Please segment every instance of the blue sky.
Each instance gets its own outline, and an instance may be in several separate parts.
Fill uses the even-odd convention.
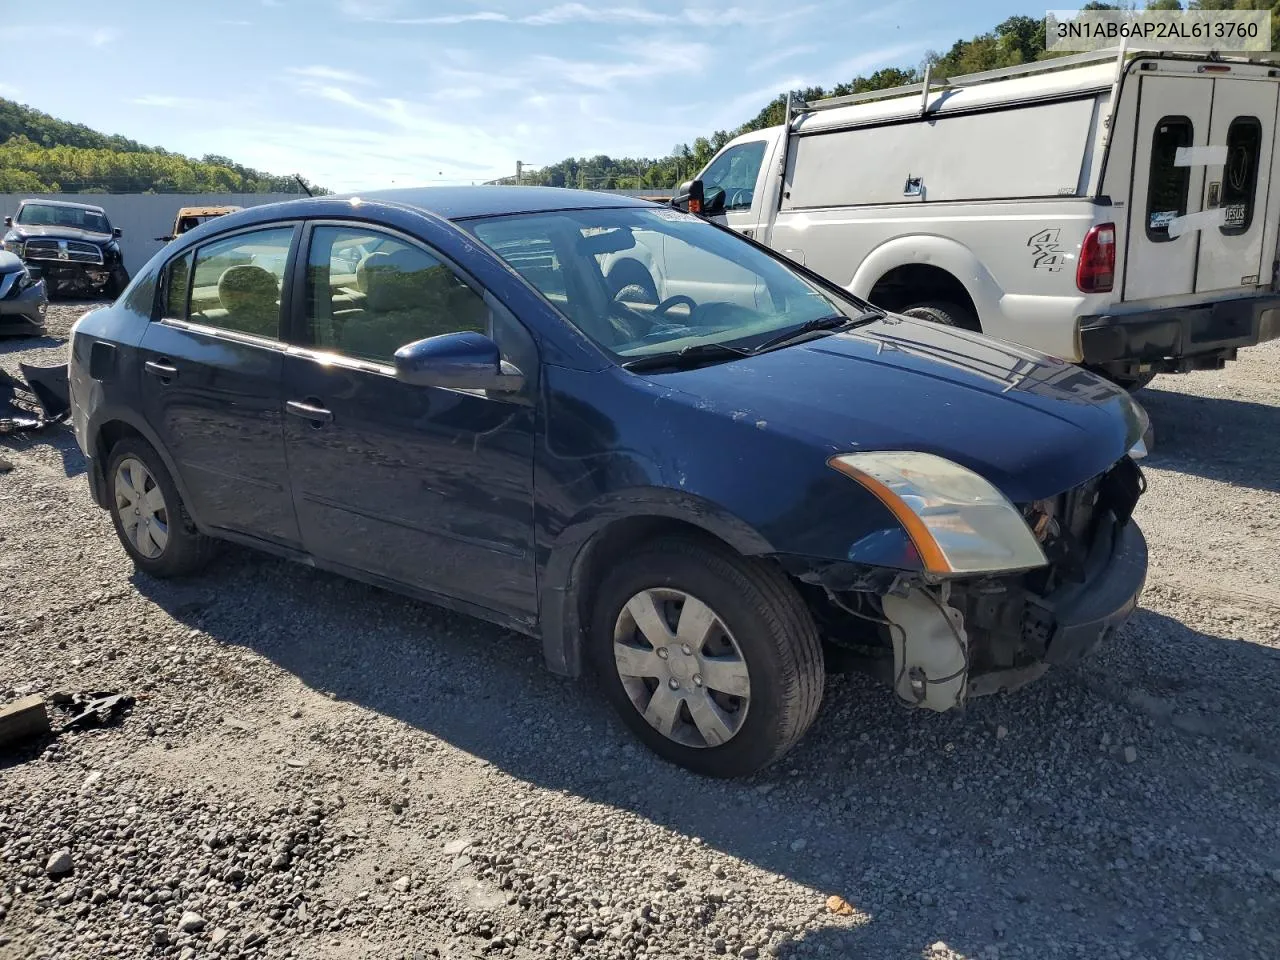
[[[108,11],[98,0],[64,0],[55,19],[32,3],[6,10],[0,37],[5,54],[0,93],[57,116],[191,155],[215,153],[276,173],[299,172],[335,190],[484,180],[514,172],[516,159],[535,167],[572,155],[661,156],[677,143],[746,121],[778,91],[817,83],[829,85],[886,65],[915,65],[929,48],[943,49],[1016,13],[1042,17],[1045,9],[1012,2],[919,0],[744,0],[720,5],[694,0],[605,0],[600,4],[538,0],[227,0],[206,4],[122,0]]]

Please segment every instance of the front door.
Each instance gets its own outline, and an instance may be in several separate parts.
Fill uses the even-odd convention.
[[[282,283],[297,227],[287,224],[240,233],[211,242],[172,261],[165,269],[162,317],[147,327],[141,342],[141,393],[146,417],[172,457],[188,493],[190,510],[209,526],[248,535],[289,547],[298,547],[300,539],[289,487],[282,426],[281,374],[285,347],[280,336]]]
[[[1277,107],[1277,85],[1273,80],[1214,79],[1209,141],[1215,152],[1207,158],[1204,210],[1220,212],[1217,222],[1206,224],[1200,231],[1195,291],[1202,292],[1250,286],[1270,281],[1270,258],[1264,259],[1263,250],[1270,165]]]
[[[492,331],[490,308],[481,295],[432,252],[411,239],[356,225],[315,225],[310,232],[304,299],[303,343],[284,358],[285,434],[294,499],[306,550],[319,559],[344,568],[528,618],[536,612],[532,519],[534,408],[526,397],[491,398],[484,393],[417,386],[397,381],[392,367],[395,350],[412,341],[461,330]],[[502,332],[492,332],[502,346]]]
[[[770,141],[765,138],[737,144],[725,150],[712,161],[701,175],[704,191],[704,204],[708,210],[717,210],[710,218],[750,237],[754,237],[757,229],[760,206],[754,202],[758,191],[762,190],[768,179],[764,174],[764,162]]]
[[[1135,300],[1186,294],[1194,291],[1200,231],[1202,227],[1201,205],[1205,182],[1204,149],[1209,143],[1213,82],[1202,77],[1140,76],[1137,124],[1122,299]]]

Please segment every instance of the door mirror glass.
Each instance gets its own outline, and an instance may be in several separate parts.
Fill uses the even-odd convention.
[[[499,346],[489,337],[473,331],[463,331],[435,336],[408,344],[397,350],[394,357],[396,378],[408,384],[456,389],[477,389],[512,393],[524,387],[524,377],[515,366],[502,360]]]
[[[719,214],[723,214],[726,210],[726,195],[723,189],[719,188],[713,188],[709,193],[705,202],[703,212],[705,216],[714,216]]]
[[[119,228],[113,228],[112,233],[112,237],[118,238],[122,237],[122,230]]]
[[[12,227],[13,223],[13,216],[4,216],[4,225],[7,227]]]

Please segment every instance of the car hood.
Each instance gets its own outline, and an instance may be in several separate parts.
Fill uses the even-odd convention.
[[[646,375],[651,382],[679,392],[691,406],[750,423],[758,429],[782,431],[821,449],[815,455],[887,450],[914,450],[940,455],[983,475],[1017,504],[1059,494],[1107,470],[1141,437],[1140,415],[1126,391],[1078,367],[1010,343],[910,318],[891,317],[867,326],[739,360],[679,372]]]
[[[110,234],[67,226],[55,225],[15,224],[11,229],[14,234],[23,239],[27,239],[39,237],[43,238],[75,240],[99,243],[103,243],[112,239]]]
[[[15,254],[5,251],[0,251],[0,275],[5,275],[23,269],[24,265],[22,261]]]

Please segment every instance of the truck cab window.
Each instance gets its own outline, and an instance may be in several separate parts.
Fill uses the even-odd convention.
[[[1227,141],[1227,156],[1222,176],[1221,205],[1224,211],[1224,221],[1219,229],[1225,234],[1246,233],[1250,228],[1254,211],[1262,128],[1258,117],[1242,116],[1234,119],[1228,128]]]
[[[763,162],[766,145],[765,141],[755,141],[738,145],[725,151],[711,163],[701,178],[703,183],[705,202],[708,208],[712,208],[717,195],[724,194],[724,211],[751,209],[758,175]]]
[[[1169,225],[1175,219],[1186,214],[1191,170],[1189,166],[1176,166],[1176,157],[1179,147],[1190,147],[1193,142],[1193,125],[1188,117],[1163,117],[1154,129],[1146,217],[1146,230],[1148,238],[1157,242],[1170,240]]]

